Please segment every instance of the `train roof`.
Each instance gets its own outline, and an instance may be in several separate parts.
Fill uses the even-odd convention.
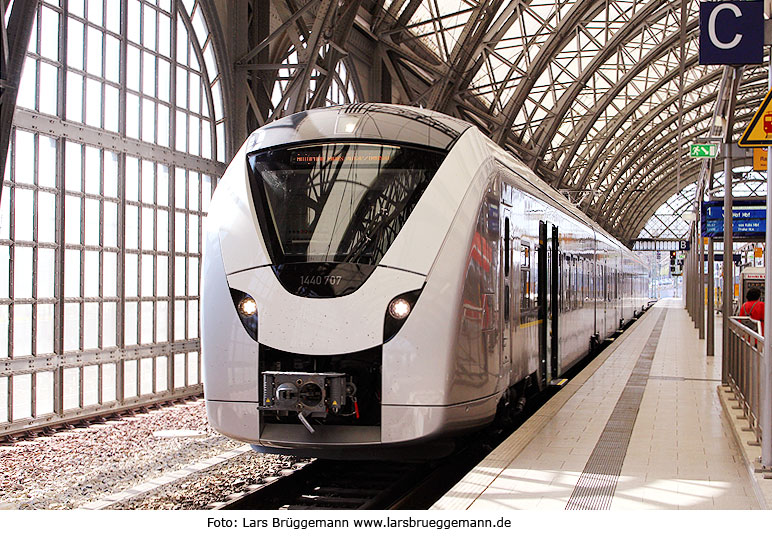
[[[253,132],[248,139],[247,152],[252,152],[267,148],[306,141],[335,140],[360,140],[400,142],[428,147],[447,151],[471,124],[431,110],[406,106],[376,103],[364,103],[308,110],[279,119]]]

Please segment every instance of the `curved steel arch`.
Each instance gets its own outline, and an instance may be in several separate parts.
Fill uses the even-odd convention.
[[[591,129],[619,92],[647,67],[643,62],[641,68],[627,74],[615,88],[613,92],[608,92],[598,104],[593,115],[583,120],[581,130],[571,137],[576,141],[567,152],[565,159],[559,170],[558,175],[562,178],[567,176],[582,145],[584,139],[588,137]],[[615,118],[604,126],[600,133],[607,133],[601,141],[601,145],[594,147],[588,144],[578,159],[586,163],[593,159],[593,152],[596,159],[599,152],[606,147],[611,139],[610,133],[615,133],[635,114],[639,107],[632,103],[624,113],[617,114]],[[637,105],[646,102],[659,92],[666,85],[673,81],[678,75],[678,69],[673,69],[666,76],[659,79],[659,84],[650,86],[645,92],[640,95]],[[656,49],[652,50],[647,57],[650,62],[672,53],[677,46],[677,39],[673,38]],[[593,169],[592,167],[584,167],[583,171],[572,184],[581,188],[586,188]],[[686,62],[688,68],[697,65],[697,57],[693,56]]]
[[[505,0],[484,0],[474,9],[464,28],[461,38],[454,48],[452,54],[449,69],[441,79],[435,83],[427,104],[430,109],[448,111],[449,104],[460,89],[468,86],[475,71],[474,67],[468,68],[469,64],[474,62],[481,49],[480,48],[491,26],[495,21],[493,17],[500,9]]]
[[[629,192],[631,188],[636,188],[644,181],[640,179],[636,182],[633,178],[638,177],[637,173],[643,163],[630,157],[623,165],[614,172],[614,177],[611,181],[612,185],[623,177],[627,171],[631,170],[629,177],[620,188],[611,187],[602,193],[600,200],[595,205],[595,216],[601,217],[604,206],[614,208],[621,197]],[[652,129],[646,132],[644,139],[638,143],[655,153],[662,149],[670,140],[660,136],[665,131],[665,127],[677,121],[677,117],[673,117],[658,130]],[[685,114],[702,107],[714,101],[718,92],[716,91],[691,104],[689,108],[684,110]],[[620,158],[616,158],[607,165],[608,170],[614,169]],[[637,143],[636,139],[643,129],[639,128],[634,136],[630,137],[631,143]],[[649,118],[654,119],[666,110],[660,109]],[[703,121],[710,115],[706,114],[699,121]],[[605,221],[609,220],[612,215],[605,215]],[[626,206],[626,199],[621,205]]]
[[[624,238],[626,242],[633,241],[645,224],[654,213],[658,207],[662,205],[672,194],[678,190],[677,185],[671,181],[668,185],[672,185],[672,187],[653,189],[658,194],[643,204],[636,214],[638,216],[619,231],[619,236]],[[695,178],[699,175],[699,171],[701,167],[701,163],[692,163],[682,168],[682,175]],[[675,170],[677,161],[673,160],[672,165],[664,171]],[[683,186],[693,183],[693,181],[685,182]],[[630,230],[636,230],[632,234]],[[661,181],[668,181],[666,178]]]
[[[497,104],[501,106],[501,99],[504,92],[508,87],[506,83],[513,79],[514,73],[518,71],[519,63],[527,54],[530,44],[536,40],[538,33],[531,36],[528,46],[524,44],[520,53],[514,61],[506,61],[510,66],[506,76],[502,79],[502,83],[495,93],[489,108],[490,113],[494,112]],[[503,146],[507,142],[497,140],[497,135],[505,135],[507,129],[505,126],[507,118],[506,110],[502,109],[501,113],[505,118],[496,125],[498,126],[489,134],[496,142]],[[522,16],[523,12],[521,11],[517,20],[510,19],[503,25],[508,28],[512,26],[515,22],[522,21]],[[496,33],[497,40],[494,42],[498,45],[505,36],[506,30],[502,28],[502,31]],[[526,8],[530,5],[530,1],[524,2],[517,6]],[[547,21],[543,21],[539,30],[543,30],[548,26]],[[568,1],[564,1],[563,4],[568,4]],[[551,18],[555,18],[554,12]],[[594,0],[585,0],[588,1],[596,1]]]
[[[629,72],[615,88],[615,92],[608,92],[600,102],[596,112],[585,120],[583,128],[574,137],[575,142],[567,153],[568,155],[561,167],[559,174],[563,178],[570,168],[574,158],[581,147],[581,141],[588,136],[591,128],[616,95],[636,77],[647,66],[643,64],[640,70]],[[656,94],[667,84],[677,78],[679,73],[677,69],[673,69],[666,76],[659,78],[659,84],[650,86],[640,97],[638,105],[645,102]],[[601,132],[615,132],[636,113],[639,107],[631,104],[626,112],[617,115],[612,122],[607,123]],[[677,46],[676,39],[674,38],[651,52],[649,62],[668,54]],[[587,167],[574,184],[582,188],[586,187],[592,168]],[[695,54],[685,62],[687,69],[698,65],[698,58]],[[587,146],[582,154],[582,159],[586,161],[590,160],[591,145]],[[602,142],[601,148],[605,147],[611,138],[607,135]]]
[[[624,195],[627,197],[626,202],[618,206],[614,204],[616,199],[611,201],[609,205],[612,209],[605,219],[603,224],[614,226],[618,225],[618,215],[628,206],[636,202],[629,197],[641,186],[645,185],[650,175],[647,173],[642,176],[638,176],[637,172],[642,166],[637,166],[631,174],[634,177],[639,177],[639,180],[624,191],[620,191],[617,197]],[[698,136],[707,135],[709,130],[702,129],[692,133]],[[691,123],[694,124],[704,121],[708,118],[707,113]],[[675,137],[671,131],[671,135],[662,141],[669,142]],[[746,119],[751,118],[749,114],[738,116],[739,119]],[[744,104],[757,100],[748,98],[745,102],[738,103]],[[675,151],[668,154],[669,155],[675,155]],[[740,132],[736,128],[735,133]]]
[[[602,220],[603,224],[615,227],[619,225],[617,218],[619,214],[627,211],[627,207],[634,204],[634,200],[631,200],[631,195],[650,185],[652,173],[657,173],[658,167],[662,162],[684,158],[683,154],[679,155],[676,150],[663,152],[657,150],[677,143],[678,133],[676,129],[656,131],[656,142],[643,160],[638,160],[628,174],[629,178],[624,187],[618,189],[616,198],[606,204],[600,201],[596,212],[598,223]],[[711,112],[704,114],[684,125],[684,131],[694,128],[707,121],[713,116]],[[692,134],[698,136],[709,131],[710,126],[696,130]],[[622,194],[626,196],[625,201],[619,205],[615,203]],[[604,207],[609,209],[607,213],[601,212]]]
[[[562,183],[569,171],[575,164],[574,158],[581,148],[582,141],[586,139],[591,131],[602,117],[607,115],[613,103],[638,77],[652,66],[656,66],[661,59],[673,55],[677,48],[680,37],[679,33],[670,33],[668,37],[647,51],[642,60],[633,67],[626,70],[625,74],[609,89],[605,90],[601,99],[595,102],[593,107],[579,118],[577,122],[578,127],[566,135],[566,139],[576,141],[567,148],[555,151],[555,156],[548,160],[544,159],[544,167],[552,167],[556,169],[556,175]],[[693,31],[696,27],[696,18],[687,24],[687,31]],[[591,75],[593,76],[597,73],[602,76],[603,66],[599,66]],[[548,152],[549,148],[540,148],[543,157]],[[667,15],[670,11],[666,10],[663,14]],[[618,115],[618,112],[609,116]],[[645,94],[649,91],[647,86]],[[562,163],[558,164],[561,159]]]
[[[630,174],[631,177],[639,177],[638,181],[628,181],[623,188],[606,190],[603,195],[613,194],[613,198],[607,202],[602,200],[598,203],[612,207],[612,213],[605,218],[605,222],[609,222],[619,210],[616,204],[620,197],[645,184],[647,178],[641,178],[637,173],[640,169],[642,163],[638,162]],[[659,137],[665,130],[663,123],[663,128],[650,131],[644,143],[650,148],[652,143],[657,144],[653,147],[654,151],[661,149],[668,143],[672,143],[677,136],[671,129],[667,137]],[[689,113],[703,106],[716,97],[715,93],[705,97],[683,112]],[[694,119],[684,128],[686,130],[710,118],[712,112],[710,111]],[[616,177],[619,178],[629,167],[629,163],[634,159],[628,159],[628,163],[623,169],[619,170]],[[602,207],[596,207],[595,215],[599,218],[603,215]],[[707,130],[701,129],[693,134],[698,136],[707,135]],[[749,102],[756,102],[756,97],[745,99]],[[621,206],[626,208],[629,196]],[[745,100],[738,103],[745,105]],[[668,124],[672,124],[674,120],[670,120]]]
[[[649,149],[651,144],[658,140],[658,135],[665,131],[673,122],[677,122],[678,116],[674,116],[667,120],[658,124],[655,128],[647,129],[655,121],[660,121],[660,116],[678,102],[678,96],[672,96],[650,111],[636,122],[620,136],[626,145],[635,145]],[[628,155],[612,149],[605,151],[597,160],[605,163],[599,174],[600,177],[606,177],[615,170],[615,179],[619,180],[630,165],[642,152],[637,152],[632,155]],[[685,95],[702,89],[706,86],[717,81],[720,77],[720,72],[714,72],[700,79],[685,90]],[[690,103],[688,108],[684,109],[684,115],[708,104],[716,98],[717,92],[713,92],[709,96],[704,96]],[[599,216],[600,204],[604,204],[611,192],[605,191],[592,212],[592,216]],[[626,159],[627,164],[622,165],[621,169],[616,167]],[[645,138],[641,141],[637,140],[641,135]]]
[[[658,187],[664,185],[672,185],[663,189],[672,194],[678,190],[677,178],[673,180],[673,174],[658,172],[663,169],[667,171],[673,170],[677,166],[678,156],[674,151],[661,157],[642,177],[639,183],[652,187],[646,190],[643,195],[638,197],[634,200],[630,200],[629,205],[637,205],[639,199],[645,201],[651,199],[652,194],[657,197],[660,193]],[[630,213],[631,219],[621,220],[620,212],[624,208],[618,207],[612,217],[615,222],[607,222],[607,226],[615,228],[621,227],[625,238],[630,240],[630,223],[641,223],[641,212]],[[634,233],[638,233],[652,215],[650,214],[643,219],[643,223]],[[653,174],[658,175],[661,179],[647,182],[647,179]],[[691,183],[682,176],[681,188]],[[687,160],[690,164],[688,169],[691,169],[691,165],[701,165],[701,163]],[[737,118],[739,120],[749,119],[750,115],[746,114]],[[708,129],[697,130],[698,135],[706,134]],[[658,170],[658,166],[663,163],[668,165]],[[631,190],[630,195],[639,193]],[[735,134],[741,130],[735,129]]]
[[[551,62],[558,51],[562,49],[571,38],[574,30],[585,17],[595,15],[607,4],[606,0],[586,0],[577,2],[567,16],[561,20],[556,29],[557,31],[540,49],[530,68],[531,73],[521,81],[503,111],[504,121],[498,129],[490,135],[496,143],[503,145],[511,134],[510,132],[515,119],[525,101],[525,97],[533,87],[536,81]]]
[[[671,196],[678,191],[678,186],[673,184],[672,180],[670,180],[669,186],[663,189],[652,189],[653,197],[649,197],[643,208],[643,210],[635,214],[635,218],[630,220],[627,226],[622,230],[624,237],[632,238],[638,234],[658,208]],[[736,125],[741,121],[751,120],[752,114],[747,114],[736,117]],[[663,179],[653,185],[668,185],[668,174],[663,174]],[[734,134],[736,135],[743,129],[735,127]],[[699,167],[699,163],[694,163],[687,168]],[[682,188],[690,184],[691,182],[684,181]],[[738,166],[747,166],[746,162]],[[719,166],[717,170],[722,170]]]
[[[585,86],[587,82],[613,55],[618,53],[618,49],[623,46],[632,37],[636,37],[644,27],[650,24],[653,15],[657,15],[657,19],[666,16],[669,6],[667,2],[659,3],[650,1],[644,8],[636,13],[634,17],[623,30],[618,31],[604,49],[602,53],[597,55],[582,73],[570,89],[564,92],[553,114],[547,117],[540,125],[532,138],[535,151],[540,158],[544,153],[543,148],[547,141],[552,139],[560,124],[570,108],[571,104]]]
[[[644,119],[637,130],[636,135],[629,139],[634,142],[637,133],[643,131],[645,125],[652,120],[658,115],[664,112],[666,108],[675,104],[677,98],[673,97],[656,109],[652,110]],[[718,92],[714,92],[691,103],[684,113],[688,113],[699,106],[703,106],[709,104],[718,97]],[[688,92],[713,81],[714,77],[717,78],[720,73],[714,73],[701,79],[687,90]],[[656,137],[657,131],[651,130],[643,142],[647,147]],[[750,104],[759,100],[759,94],[752,97],[739,101],[738,104],[744,104],[746,100]],[[766,74],[759,74],[754,76],[751,82],[762,81],[766,81]],[[616,202],[620,191],[617,190],[615,196],[610,203]],[[622,159],[621,154],[612,162],[615,163]],[[668,121],[670,122],[677,121],[675,117]],[[616,175],[620,177],[622,171]],[[608,192],[603,195],[608,196]]]

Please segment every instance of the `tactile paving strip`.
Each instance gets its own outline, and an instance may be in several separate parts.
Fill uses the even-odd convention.
[[[590,456],[566,506],[565,510],[606,510],[610,508],[632,433],[666,315],[668,309],[663,309],[647,341],[594,449]]]

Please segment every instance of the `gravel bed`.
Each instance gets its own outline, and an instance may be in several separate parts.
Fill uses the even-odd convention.
[[[246,492],[251,484],[263,483],[262,477],[278,475],[282,470],[291,468],[298,460],[290,456],[269,455],[247,452],[208,469],[124,502],[112,505],[109,509],[180,510],[196,510],[205,509],[213,503],[226,501],[229,495]]]
[[[102,499],[131,487],[243,445],[217,434],[208,426],[203,399],[166,408],[85,428],[78,428],[48,436],[0,447],[0,509],[73,509],[91,501]],[[193,430],[203,433],[198,437],[157,437],[152,433],[162,430]],[[261,456],[244,453],[245,460],[252,462],[243,470],[260,467]],[[288,464],[284,459],[272,457],[267,465],[268,469]]]

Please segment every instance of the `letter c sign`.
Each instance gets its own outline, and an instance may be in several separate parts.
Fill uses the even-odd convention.
[[[727,1],[723,2],[700,2],[700,31],[699,64],[704,65],[723,65],[758,64],[763,62],[764,19],[763,10],[763,1]]]
[[[716,23],[718,14],[723,10],[727,10],[731,11],[735,18],[740,18],[742,15],[740,8],[734,4],[728,3],[721,3],[710,12],[708,26],[708,34],[712,45],[725,50],[731,49],[737,46],[742,40],[742,34],[736,33],[730,42],[726,43],[720,40],[716,32]]]

